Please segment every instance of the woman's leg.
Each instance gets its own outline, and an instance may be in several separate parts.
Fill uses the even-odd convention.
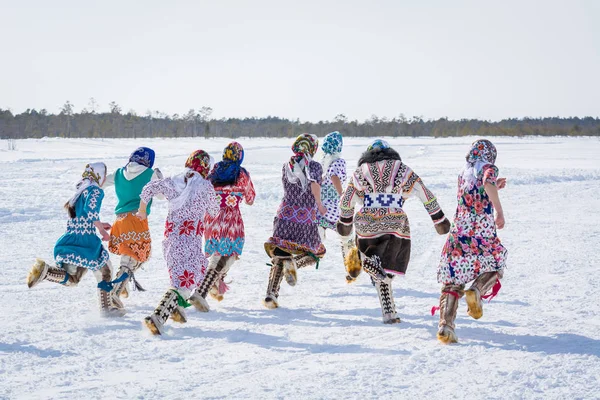
[[[111,285],[112,270],[110,260],[105,265],[98,270],[93,271],[98,283],[98,294],[101,312],[102,312],[104,316],[121,316],[125,315],[125,310],[119,307],[114,302],[111,294],[112,284]]]
[[[456,285],[448,284],[443,286],[440,298],[440,318],[437,335],[438,340],[444,344],[455,343],[457,342],[457,336],[455,333],[455,321],[459,300],[464,294],[464,285]]]
[[[209,259],[207,270],[202,282],[195,290],[189,298],[190,303],[200,312],[207,312],[211,309],[206,299],[207,294],[218,278],[219,274],[217,267],[222,257],[217,255],[212,255]]]
[[[178,290],[171,288],[164,294],[159,304],[152,314],[144,319],[144,323],[153,335],[160,335],[164,334],[164,325],[171,316],[174,320],[174,321],[183,323],[187,321],[183,308],[179,304],[180,301],[186,297],[189,297],[190,292],[186,290]]]
[[[273,253],[272,262],[269,278],[266,296],[263,303],[268,309],[273,309],[278,307],[278,299],[280,286],[284,276],[284,263],[292,263],[292,255],[278,248],[276,248]]]
[[[483,313],[481,298],[489,292],[496,284],[497,290],[490,296],[492,297],[496,295],[499,288],[499,280],[501,279],[503,271],[502,270],[497,272],[486,272],[478,276],[472,284],[470,288],[465,292],[468,307],[467,314],[476,319],[482,318]]]

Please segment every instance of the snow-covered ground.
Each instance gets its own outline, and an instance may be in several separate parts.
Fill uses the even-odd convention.
[[[166,336],[153,337],[141,327],[141,320],[152,311],[169,284],[160,244],[166,211],[165,203],[155,202],[150,222],[154,243],[153,257],[138,277],[147,290],[125,300],[129,313],[123,319],[100,319],[93,277],[89,274],[77,288],[67,288],[45,282],[29,291],[24,278],[36,256],[51,261],[54,242],[63,233],[66,217],[62,205],[71,196],[74,183],[88,161],[104,160],[111,170],[124,164],[131,150],[143,144],[157,149],[157,165],[167,174],[178,173],[188,154],[199,147],[208,150],[217,159],[228,139],[183,139],[97,140],[18,140],[16,151],[8,151],[7,141],[0,141],[0,301],[2,322],[0,332],[0,398],[358,398],[488,398],[509,399],[600,398],[600,320],[598,312],[600,262],[594,253],[600,248],[600,140],[593,138],[493,138],[499,152],[497,164],[509,183],[501,193],[507,223],[500,235],[510,255],[501,294],[488,305],[481,321],[468,318],[463,300],[457,320],[458,345],[444,346],[435,341],[437,318],[430,315],[431,306],[437,303],[436,265],[445,237],[437,235],[423,206],[415,198],[407,203],[413,238],[412,258],[407,275],[393,282],[401,325],[382,325],[377,294],[364,274],[356,284],[346,285],[340,250],[333,234],[325,240],[329,252],[318,269],[301,270],[297,287],[282,286],[279,310],[267,310],[262,306],[269,270],[262,244],[270,236],[272,220],[281,195],[280,168],[289,155],[290,139],[238,139],[246,148],[245,166],[251,172],[258,194],[254,207],[242,206],[248,234],[243,257],[231,270],[231,290],[220,304],[208,299],[214,310],[204,315],[188,308],[189,323],[181,326],[169,321]],[[454,214],[456,177],[471,139],[400,138],[389,141],[436,195],[447,215]],[[370,139],[347,139],[344,154],[352,168]],[[113,222],[114,191],[108,188],[101,215],[106,222]]]

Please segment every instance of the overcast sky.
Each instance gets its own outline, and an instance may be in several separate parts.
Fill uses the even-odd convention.
[[[373,115],[392,117],[402,114],[409,116],[492,119],[529,116],[600,116],[600,1],[423,1],[346,1],[308,0],[246,1],[161,1],[0,0],[0,107],[19,113],[28,108],[45,109],[55,113],[69,99],[79,112],[94,96],[103,111],[114,100],[126,111],[132,109],[143,115],[148,110],[184,114],[189,108],[212,107],[216,117],[276,116],[313,121],[332,119],[341,112],[351,119],[363,120]]]

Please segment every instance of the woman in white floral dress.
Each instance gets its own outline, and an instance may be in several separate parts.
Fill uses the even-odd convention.
[[[504,227],[503,211],[498,194],[498,189],[502,189],[506,183],[505,178],[498,178],[498,168],[494,165],[497,153],[495,146],[489,140],[476,140],[465,158],[467,162],[463,171],[458,178],[458,204],[454,220],[442,253],[437,273],[438,282],[443,285],[440,300],[440,319],[437,337],[443,343],[457,343],[457,337],[454,331],[458,300],[465,294],[468,306],[468,314],[477,320],[483,315],[481,299],[494,297],[501,287],[500,283],[506,263],[507,252],[497,236],[496,230]],[[465,284],[474,281],[468,291],[464,291]],[[494,219],[494,209],[497,213]]]
[[[151,198],[159,194],[163,194],[170,204],[165,227],[163,246],[163,253],[169,270],[171,286],[152,315],[145,318],[144,322],[153,334],[162,334],[164,324],[170,316],[177,322],[187,322],[182,308],[189,306],[186,300],[202,281],[208,262],[202,250],[203,246],[204,220],[206,212],[214,217],[220,209],[213,186],[206,178],[211,168],[210,157],[204,150],[198,150],[191,154],[185,164],[186,170],[183,174],[150,182],[144,188],[141,195],[140,208],[137,215],[142,219],[146,219],[146,207]]]

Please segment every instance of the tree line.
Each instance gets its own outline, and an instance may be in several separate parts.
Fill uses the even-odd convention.
[[[29,109],[19,114],[14,114],[8,109],[0,109],[0,139],[40,138],[47,137],[84,138],[200,137],[294,137],[304,132],[314,133],[321,136],[336,130],[343,132],[345,136],[365,137],[396,136],[419,136],[448,137],[474,135],[479,136],[523,136],[530,135],[553,136],[600,136],[600,119],[593,117],[580,117],[514,118],[493,122],[475,119],[450,120],[446,118],[424,120],[421,116],[406,117],[402,114],[392,119],[374,116],[364,121],[350,120],[343,114],[336,115],[331,121],[305,122],[270,116],[261,118],[228,118],[216,119],[211,117],[213,110],[209,107],[190,109],[187,113],[170,115],[157,111],[148,111],[142,116],[132,110],[125,113],[117,103],[111,101],[108,111],[100,112],[93,97],[87,107],[76,113],[72,104],[68,100],[55,115],[45,110]]]

